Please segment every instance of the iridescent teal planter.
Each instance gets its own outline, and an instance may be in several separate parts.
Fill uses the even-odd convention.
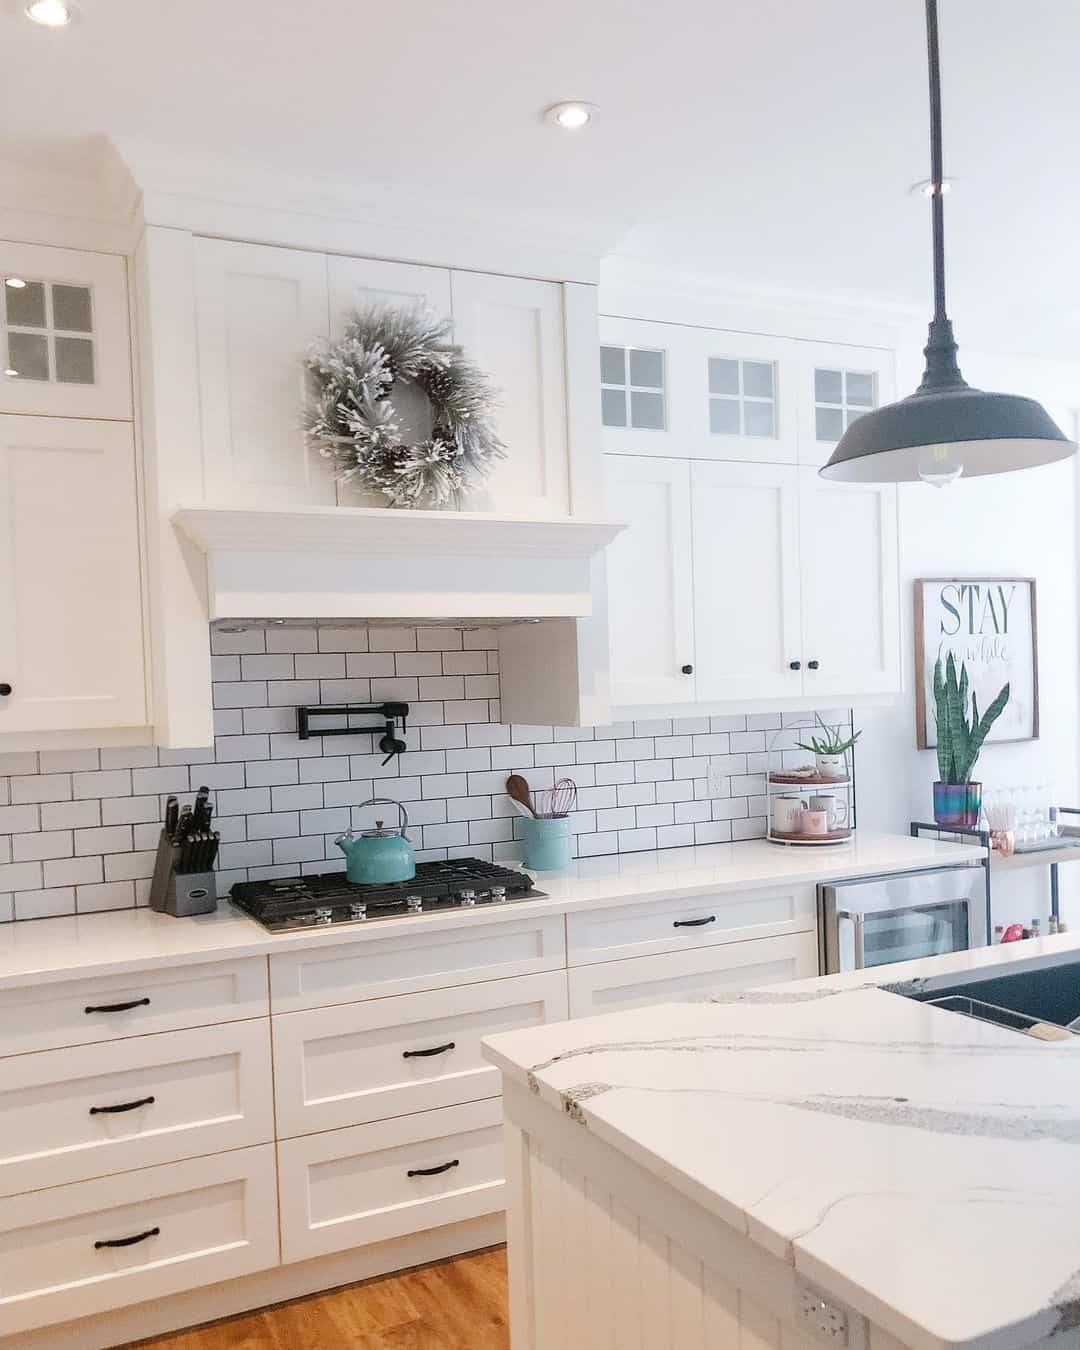
[[[945,828],[959,828],[974,829],[978,827],[982,808],[982,784],[975,782],[956,784],[934,782],[933,787],[933,811],[935,822]]]

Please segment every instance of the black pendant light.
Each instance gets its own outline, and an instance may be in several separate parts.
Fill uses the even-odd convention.
[[[942,487],[958,478],[1009,472],[1065,459],[1077,450],[1039,403],[1027,397],[976,390],[965,383],[956,360],[957,347],[946,311],[945,295],[943,169],[937,0],[925,0],[929,73],[931,162],[930,196],[932,215],[934,290],[934,314],[925,351],[926,365],[921,385],[910,397],[865,414],[848,427],[827,464],[819,472],[827,479],[866,482],[902,482],[923,480]]]

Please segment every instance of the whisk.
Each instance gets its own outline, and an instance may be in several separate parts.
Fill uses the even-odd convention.
[[[536,804],[536,815],[540,818],[563,818],[573,812],[576,806],[578,791],[576,783],[571,779],[565,778],[558,781],[553,788],[533,793]]]

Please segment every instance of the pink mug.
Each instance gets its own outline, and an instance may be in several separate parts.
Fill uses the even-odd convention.
[[[801,834],[815,836],[828,834],[828,812],[824,810],[806,809],[801,812],[799,819],[799,829]]]

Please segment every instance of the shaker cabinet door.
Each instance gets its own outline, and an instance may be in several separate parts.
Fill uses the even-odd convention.
[[[322,254],[200,237],[196,242],[196,307],[204,469],[207,499],[215,505],[276,506],[332,504],[336,498],[331,465],[306,445],[302,421],[308,383],[303,359],[311,343],[329,334],[326,259]]]
[[[0,732],[31,732],[145,725],[147,714],[138,519],[133,431],[129,423],[58,418],[0,416],[0,685],[11,691],[0,695]]]
[[[814,469],[802,468],[800,474],[801,557],[805,694],[842,697],[894,693],[901,691],[899,592],[896,488],[890,485],[856,484],[823,481]]]
[[[566,397],[565,324],[562,286],[555,282],[455,271],[451,276],[455,337],[467,355],[490,379],[497,393],[496,426],[507,456],[496,464],[466,508],[537,517],[568,514],[570,507]]]
[[[451,317],[450,273],[449,269],[372,259],[332,255],[327,258],[331,332],[334,338],[342,335],[346,320],[351,311],[373,305],[386,305],[403,308],[425,307],[442,317]]]
[[[690,703],[695,699],[692,537],[689,462],[633,456],[605,455],[608,518],[628,524],[606,551],[611,663],[611,701],[616,706]]]
[[[785,465],[759,465],[697,461],[692,466],[694,565],[694,627],[697,649],[697,698],[703,702],[800,697],[803,690],[800,651],[798,468]]]
[[[890,350],[846,346],[839,344],[798,340],[790,345],[797,348],[798,460],[803,465],[823,465],[828,461],[844,431],[861,416],[873,409],[892,402],[895,396],[894,354]]]
[[[121,256],[2,241],[0,245],[0,369],[0,413],[128,420],[132,418],[131,362],[125,261]]]

